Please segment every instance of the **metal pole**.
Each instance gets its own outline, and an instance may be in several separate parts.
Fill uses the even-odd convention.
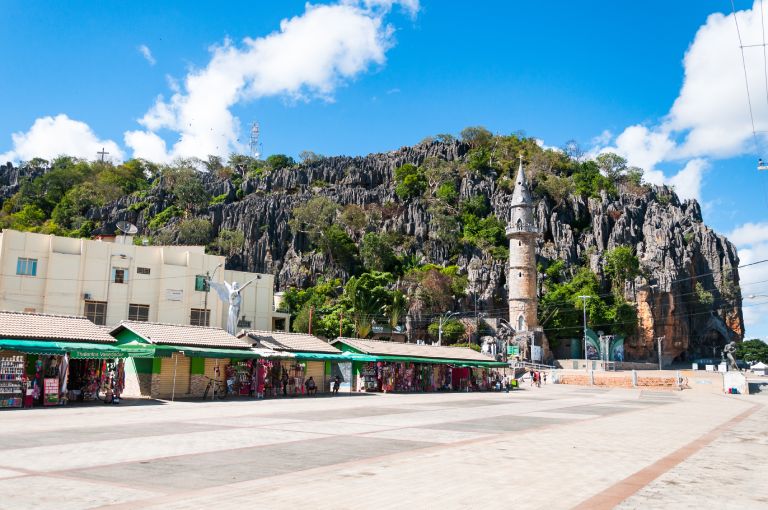
[[[208,296],[210,283],[210,272],[206,271],[205,293],[204,298],[204,313],[206,317],[209,315],[208,310]],[[206,324],[207,327],[211,324]],[[204,319],[205,321],[205,316]]]
[[[587,329],[586,306],[586,300],[592,297],[588,295],[581,295],[577,297],[583,300],[583,338],[584,346],[585,366],[588,370],[587,340]]]
[[[178,353],[174,353],[175,362],[174,367],[173,383],[172,390],[172,401],[174,401],[175,397],[175,390],[176,378],[178,359]]]
[[[438,338],[438,345],[442,345],[442,319],[443,317],[442,314],[439,318]]]
[[[475,291],[474,299],[475,309],[475,317],[476,333],[478,341],[478,344],[480,339],[479,332],[479,324],[478,309],[478,305],[477,292]]]

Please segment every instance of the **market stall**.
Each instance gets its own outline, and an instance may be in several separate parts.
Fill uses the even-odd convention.
[[[110,332],[117,339],[117,346],[127,352],[146,351],[147,355],[131,355],[126,367],[126,395],[168,399],[202,397],[212,380],[216,382],[216,389],[221,388],[219,395],[256,395],[259,385],[259,378],[263,375],[266,381],[265,365],[262,360],[277,353],[264,350],[252,349],[250,343],[239,339],[218,328],[163,324],[133,321],[123,321]],[[209,392],[209,398],[214,398],[214,392]]]
[[[334,341],[333,345],[343,351],[343,355],[360,356],[369,356],[369,360],[356,360],[353,364],[356,391],[407,392],[419,392],[449,390],[468,390],[479,391],[491,389],[491,369],[507,368],[508,364],[495,361],[491,358],[471,349],[463,348],[401,343],[363,339],[339,338]]]
[[[52,406],[74,401],[94,400],[99,399],[111,402],[115,396],[119,401],[123,380],[122,363],[125,353],[115,346],[115,340],[99,327],[82,317],[0,311],[0,407],[15,407],[39,405]]]

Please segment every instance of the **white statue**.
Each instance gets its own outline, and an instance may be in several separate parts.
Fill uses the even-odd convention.
[[[228,283],[229,282],[218,283],[208,280],[209,286],[214,289],[222,301],[229,304],[227,327],[227,332],[232,335],[235,335],[237,326],[242,299],[240,294],[242,290],[261,277],[257,276],[241,286],[238,282]]]

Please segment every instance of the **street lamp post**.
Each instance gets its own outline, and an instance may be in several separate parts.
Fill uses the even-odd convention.
[[[442,335],[443,327],[444,323],[451,319],[453,317],[459,315],[459,312],[447,312],[439,317],[438,340],[438,345],[442,345]]]
[[[586,301],[594,296],[588,295],[579,295],[578,298],[583,300],[583,338],[584,346],[585,366],[588,359],[587,348],[587,330],[586,307]]]

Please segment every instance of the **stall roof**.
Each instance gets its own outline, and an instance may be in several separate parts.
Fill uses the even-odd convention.
[[[109,359],[126,357],[128,354],[115,345],[107,344],[83,342],[72,342],[41,340],[17,339],[0,339],[0,350],[8,350],[31,354],[61,355],[68,353],[73,359]]]
[[[13,339],[46,340],[76,342],[86,342],[113,344],[117,341],[106,331],[83,316],[76,316],[6,311],[0,311],[0,338]]]
[[[240,334],[249,337],[253,342],[254,346],[262,347],[278,351],[318,353],[335,354],[341,354],[341,351],[325,341],[313,335],[298,333],[289,333],[281,331],[271,331],[249,330]]]
[[[119,325],[112,329],[111,335],[116,336],[122,331],[127,330],[132,332],[151,344],[193,347],[207,347],[250,350],[250,343],[231,335],[222,329],[209,327],[131,321],[122,321]]]
[[[383,357],[398,357],[404,360],[417,358],[428,360],[428,362],[457,362],[469,364],[474,362],[481,363],[498,363],[492,358],[468,348],[429,345],[393,342],[363,339],[341,337],[334,340],[335,344],[342,343],[355,350],[365,354]]]

